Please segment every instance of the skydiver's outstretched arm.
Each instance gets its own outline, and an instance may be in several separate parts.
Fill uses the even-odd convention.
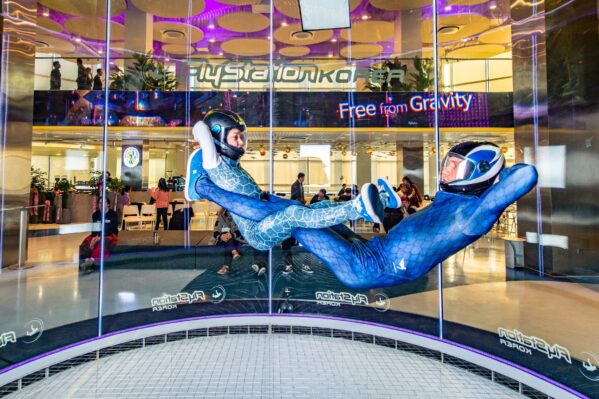
[[[489,231],[503,211],[511,204],[532,189],[537,184],[538,174],[534,166],[525,164],[517,164],[512,167],[503,170],[499,177],[499,181],[488,189],[478,200],[478,208],[470,218],[467,224],[464,233],[468,235],[482,235]]]

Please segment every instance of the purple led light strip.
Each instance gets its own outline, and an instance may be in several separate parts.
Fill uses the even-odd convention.
[[[267,317],[272,318],[283,317],[303,319],[318,319],[334,321],[340,321],[386,329],[420,337],[469,351],[498,362],[523,372],[557,387],[577,397],[583,398],[587,397],[573,389],[566,386],[543,375],[519,365],[477,349],[452,341],[441,339],[437,337],[414,331],[392,326],[365,321],[318,315],[299,314],[291,315],[287,314],[283,315],[275,314],[235,314],[231,315],[220,315],[190,318],[149,324],[106,334],[101,336],[92,338],[62,347],[8,367],[0,372],[0,375],[25,365],[75,347],[110,337],[150,328],[199,320],[222,319],[232,319],[244,317]]]

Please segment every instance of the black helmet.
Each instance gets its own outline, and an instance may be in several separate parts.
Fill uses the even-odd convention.
[[[221,154],[233,160],[237,160],[244,155],[247,142],[244,135],[244,146],[240,148],[232,146],[227,143],[227,137],[230,131],[235,128],[239,129],[242,133],[246,133],[246,125],[243,119],[235,113],[227,110],[211,110],[206,115],[203,120],[209,128],[213,137],[217,151]]]
[[[452,147],[446,155],[442,163],[440,189],[443,191],[455,193],[462,193],[472,195],[480,195],[490,186],[491,186],[505,165],[505,159],[499,147],[492,143],[486,142],[465,142]]]

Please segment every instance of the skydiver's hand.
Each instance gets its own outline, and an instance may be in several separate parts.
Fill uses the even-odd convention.
[[[221,159],[216,150],[214,141],[208,126],[202,121],[198,121],[194,126],[192,130],[193,136],[196,141],[199,142],[202,152],[202,167],[207,170],[216,168],[219,164]]]
[[[211,135],[208,125],[207,125],[202,121],[198,121],[194,126],[192,130],[193,137],[196,142],[201,143],[201,138],[206,136]]]

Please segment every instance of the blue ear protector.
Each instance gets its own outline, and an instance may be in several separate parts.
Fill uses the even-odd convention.
[[[216,134],[221,134],[222,129],[220,125],[219,125],[216,124],[211,127],[211,131]]]

